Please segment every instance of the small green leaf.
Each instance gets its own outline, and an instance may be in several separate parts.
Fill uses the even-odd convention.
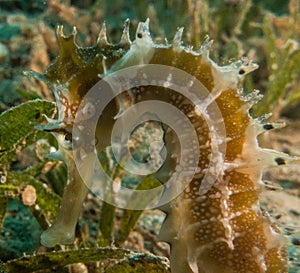
[[[296,103],[300,102],[300,87],[298,87],[298,88],[294,90],[295,91],[288,95],[286,102],[286,105],[296,104]]]
[[[123,215],[121,219],[120,228],[120,229],[117,240],[116,241],[117,245],[121,245],[124,243],[133,227],[134,227],[136,223],[143,211],[144,210],[131,210],[125,209]],[[155,188],[161,186],[161,183],[151,175],[149,175],[143,179],[139,185],[136,189],[137,190],[146,190]],[[146,207],[149,203],[151,200],[152,195],[149,195],[149,200],[147,200],[147,198],[142,200],[138,198],[132,197],[131,200],[130,206],[135,207],[139,206],[140,207],[142,206]]]
[[[17,151],[35,142],[37,139],[42,137],[46,133],[42,132],[38,132],[34,127],[34,123],[40,123],[45,120],[43,115],[52,116],[55,111],[55,104],[51,102],[40,100],[34,100],[22,104],[18,106],[12,108],[4,112],[0,116],[0,162],[4,165],[8,165],[11,160]]]
[[[114,222],[116,208],[114,206],[104,202],[103,203],[101,210],[101,217],[99,223],[99,229],[101,233],[99,237],[98,243],[102,246],[106,246],[110,245],[113,241],[113,232],[114,226],[115,220]]]
[[[279,55],[278,51],[276,47],[276,41],[275,32],[272,25],[273,15],[269,14],[267,14],[264,19],[262,27],[264,34],[266,46],[267,53],[268,71],[271,72],[278,64],[279,60],[278,55]]]

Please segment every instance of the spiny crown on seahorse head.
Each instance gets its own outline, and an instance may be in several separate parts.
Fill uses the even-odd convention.
[[[49,125],[42,125],[37,128],[53,132],[58,139],[59,151],[55,156],[65,161],[68,166],[68,184],[65,190],[61,208],[55,223],[41,235],[42,244],[49,247],[59,244],[69,244],[73,242],[76,223],[83,202],[88,190],[81,178],[75,165],[72,152],[72,130],[79,107],[87,92],[104,77],[125,68],[140,65],[162,65],[182,70],[201,83],[211,96],[205,99],[195,91],[192,96],[187,97],[169,87],[172,71],[165,80],[169,84],[164,87],[148,83],[143,86],[126,90],[108,105],[100,118],[103,125],[96,129],[97,146],[98,152],[110,145],[110,137],[113,127],[121,112],[140,102],[160,101],[175,107],[183,113],[194,128],[199,155],[197,162],[197,171],[182,193],[161,208],[167,215],[161,230],[160,239],[171,244],[171,272],[176,273],[224,273],[261,272],[274,273],[287,272],[287,252],[283,238],[260,208],[259,198],[263,168],[274,165],[299,162],[299,160],[278,152],[260,148],[257,143],[256,136],[267,130],[280,127],[280,124],[262,124],[263,119],[252,119],[248,111],[260,96],[255,91],[249,95],[243,94],[242,83],[245,75],[258,67],[246,58],[226,66],[220,67],[209,58],[211,42],[207,39],[198,51],[182,44],[183,28],[179,28],[171,43],[157,44],[151,39],[148,19],[138,25],[134,42],[129,41],[129,20],[127,20],[119,44],[110,44],[107,39],[105,23],[102,27],[96,45],[84,48],[76,44],[76,27],[70,36],[64,36],[62,25],[57,28],[57,35],[60,46],[59,56],[39,78],[43,78],[54,92],[58,110],[58,120],[49,120]],[[165,162],[159,171],[161,180],[168,178],[178,165],[180,154],[180,146],[174,132],[164,127],[164,140],[168,153]],[[222,119],[217,119],[208,111],[214,103],[217,107]],[[80,114],[93,115],[92,101],[89,109],[83,107]],[[225,138],[217,130],[217,126],[223,126],[226,133]],[[215,140],[218,141],[217,152],[213,154]],[[193,81],[190,86],[186,85],[187,89],[192,89]],[[193,91],[186,90],[188,95]]]

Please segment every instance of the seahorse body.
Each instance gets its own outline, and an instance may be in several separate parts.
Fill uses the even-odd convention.
[[[180,69],[193,76],[205,86],[222,114],[222,120],[213,122],[222,122],[226,130],[226,138],[220,140],[220,145],[226,145],[226,152],[218,155],[215,163],[219,169],[215,181],[205,181],[204,174],[210,164],[212,145],[209,125],[195,106],[192,101],[168,88],[159,88],[149,85],[141,89],[129,90],[122,98],[122,108],[140,101],[159,100],[174,105],[185,114],[193,125],[197,134],[200,153],[198,165],[199,169],[183,193],[162,208],[168,214],[161,230],[160,239],[171,244],[171,269],[173,273],[260,273],[265,272],[272,273],[287,272],[287,253],[283,238],[260,209],[259,196],[262,186],[260,181],[263,168],[291,160],[287,155],[259,148],[256,139],[257,135],[273,127],[252,119],[248,112],[257,97],[257,93],[247,96],[242,96],[241,85],[244,75],[258,67],[246,58],[227,66],[220,67],[209,58],[210,42],[206,41],[197,52],[182,45],[181,38],[183,29],[178,30],[171,44],[155,44],[151,38],[149,31],[148,21],[139,24],[134,42],[129,39],[129,24],[127,20],[120,43],[115,45],[107,42],[105,24],[99,35],[97,45],[87,48],[81,48],[75,42],[76,30],[67,38],[63,33],[62,27],[58,27],[57,35],[60,43],[60,53],[55,62],[47,69],[45,76],[50,87],[54,90],[59,113],[58,121],[49,120],[50,124],[40,128],[55,132],[60,148],[59,155],[69,164],[69,184],[66,189],[61,211],[55,224],[42,235],[42,243],[47,246],[72,242],[77,218],[87,190],[76,171],[68,141],[79,105],[87,91],[105,75],[126,67],[143,64],[162,64]],[[106,130],[97,133],[99,137],[99,150],[107,146],[112,127],[120,106],[120,102],[112,102],[103,118],[107,122]],[[160,172],[162,178],[169,175],[176,164],[176,157],[178,150],[178,142],[166,144],[169,152],[174,153],[174,157],[168,157]],[[204,111],[210,107],[211,102],[207,101],[197,105]],[[165,141],[172,141],[173,133],[166,133]],[[207,184],[211,187],[205,188]]]

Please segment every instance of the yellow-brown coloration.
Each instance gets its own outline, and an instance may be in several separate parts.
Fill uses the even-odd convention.
[[[198,137],[198,143],[201,148],[198,166],[201,171],[197,173],[185,191],[163,208],[167,216],[160,235],[161,239],[171,244],[171,264],[172,272],[181,273],[282,273],[287,272],[287,258],[286,249],[282,238],[272,227],[267,217],[261,212],[258,199],[262,169],[267,166],[276,164],[274,160],[279,156],[283,160],[288,160],[288,156],[265,151],[257,146],[256,136],[263,131],[263,125],[249,117],[248,111],[254,99],[243,97],[239,88],[244,75],[257,67],[249,61],[243,60],[225,67],[219,67],[209,59],[209,41],[205,43],[198,52],[187,49],[181,45],[182,28],[178,30],[172,44],[158,45],[151,40],[147,21],[139,25],[135,41],[130,43],[127,21],[120,44],[112,45],[107,42],[104,25],[96,46],[88,48],[81,48],[75,43],[76,31],[69,37],[65,37],[61,27],[57,28],[60,45],[60,54],[57,59],[48,69],[45,75],[48,83],[55,92],[59,113],[59,118],[43,128],[54,132],[59,142],[61,156],[69,165],[69,181],[57,221],[42,237],[42,243],[48,246],[72,242],[78,211],[87,191],[76,170],[72,158],[71,147],[67,145],[78,106],[89,89],[100,80],[102,75],[130,66],[141,64],[160,64],[178,68],[190,74],[199,80],[213,96],[221,112],[226,132],[226,139],[222,140],[226,146],[226,153],[221,155],[222,172],[217,175],[216,180],[208,191],[201,191],[200,187],[203,182],[204,170],[208,167],[211,150],[210,133],[211,129],[201,115],[195,111],[195,105],[188,99],[170,89],[147,86],[142,89],[128,91],[124,96],[126,106],[140,101],[161,100],[173,105],[182,111],[194,126]],[[97,134],[99,151],[104,148],[114,122],[113,118],[118,112],[118,102],[112,102],[106,114],[107,131]],[[169,174],[176,163],[178,144],[166,144],[169,152],[174,153],[175,157],[167,157],[167,161],[160,171],[162,179]],[[166,131],[165,141],[171,140],[174,136]]]

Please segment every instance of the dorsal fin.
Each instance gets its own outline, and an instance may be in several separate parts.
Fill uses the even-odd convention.
[[[124,46],[128,46],[128,47],[130,46],[132,42],[131,43],[129,32],[130,20],[128,19],[126,19],[124,25],[124,27],[122,35],[120,40],[119,45]]]
[[[173,39],[173,43],[172,43],[174,48],[177,49],[179,49],[181,47],[182,43],[182,37],[184,28],[182,27],[180,28],[179,28],[175,34]]]
[[[101,46],[105,46],[109,45],[109,43],[107,37],[107,31],[106,24],[107,23],[103,22],[102,26],[97,39],[97,45],[101,47]]]

